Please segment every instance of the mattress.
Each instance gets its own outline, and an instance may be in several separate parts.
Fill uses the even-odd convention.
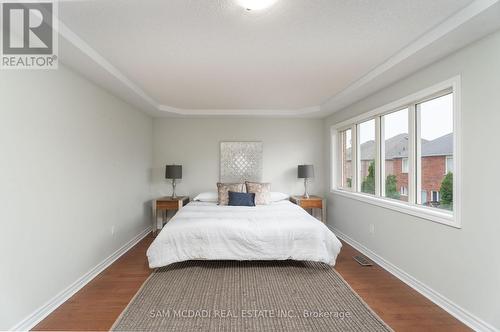
[[[288,201],[281,201],[266,205],[251,207],[229,206],[219,206],[215,203],[201,202],[192,202],[184,207],[166,224],[148,249],[147,254],[150,268],[162,267],[174,263],[189,260],[288,260],[311,261],[322,262],[333,266],[342,246],[340,242],[330,229],[320,221],[309,214],[300,207]]]

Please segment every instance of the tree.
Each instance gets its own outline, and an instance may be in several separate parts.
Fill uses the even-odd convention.
[[[440,191],[440,203],[442,207],[452,209],[453,205],[453,174],[454,173],[451,172],[447,173],[443,180],[441,184]]]
[[[400,194],[397,188],[397,179],[395,175],[389,175],[386,177],[385,186],[385,193],[386,197],[395,199],[399,199],[400,198]]]
[[[368,170],[368,175],[364,179],[362,183],[361,188],[362,192],[375,194],[375,165],[374,161],[371,161]],[[386,177],[385,187],[386,197],[396,199],[400,199],[400,194],[397,188],[397,179],[395,175],[390,175]]]
[[[363,181],[361,187],[361,191],[365,193],[369,193],[374,194],[375,192],[375,165],[374,161],[371,161],[368,170],[368,174]]]

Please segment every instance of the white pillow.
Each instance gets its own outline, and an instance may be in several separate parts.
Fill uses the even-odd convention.
[[[284,200],[288,200],[290,197],[289,195],[284,193],[278,192],[270,192],[270,201],[272,202],[276,202]]]
[[[207,202],[217,202],[218,200],[218,196],[217,192],[205,192],[198,194],[194,199],[194,201]]]

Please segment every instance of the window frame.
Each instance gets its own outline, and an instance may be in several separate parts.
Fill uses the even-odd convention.
[[[360,193],[367,195],[374,196],[378,196],[380,191],[380,186],[376,186],[379,182],[380,158],[379,150],[380,152],[379,144],[377,144],[377,138],[380,137],[380,120],[376,117],[372,117],[362,121],[355,124],[356,130],[356,146],[352,148],[352,149],[357,151],[356,156],[356,165],[357,163],[356,173],[353,173],[357,179],[356,186],[354,191]],[[360,146],[362,145],[357,143],[360,141],[360,132],[359,128],[362,123],[370,122],[370,121],[374,120],[375,140],[375,156],[374,160],[375,166],[375,190],[374,194],[362,192],[362,184],[363,180],[360,175],[361,175],[361,166],[362,164]]]
[[[447,80],[380,107],[347,120],[331,126],[331,177],[330,192],[335,194],[396,211],[457,228],[461,228],[461,174],[460,170],[461,158],[461,77],[459,75]],[[420,140],[416,129],[419,122],[417,108],[417,104],[445,95],[453,92],[453,165],[454,181],[453,185],[454,205],[454,211],[449,211],[432,207],[418,205],[421,200],[420,187],[417,172],[421,160],[418,155]],[[381,179],[380,158],[383,151],[381,139],[381,117],[400,110],[408,107],[409,127],[408,182],[408,202],[400,201],[387,198],[382,195],[383,185]],[[377,149],[376,154],[376,182],[375,195],[367,194],[355,190],[360,186],[359,179],[359,171],[357,163],[352,163],[352,191],[337,186],[339,179],[337,151],[340,137],[339,133],[346,129],[351,129],[352,149],[356,156],[351,156],[352,160],[357,160],[358,138],[359,133],[357,128],[360,123],[371,120],[375,119],[376,135],[375,140]]]
[[[355,160],[357,157],[357,152],[354,147],[357,142],[357,138],[353,136],[355,131],[354,128],[356,126],[351,125],[346,127],[340,128],[335,130],[335,135],[338,141],[334,146],[332,143],[332,148],[333,148],[331,156],[332,160],[332,169],[336,169],[335,174],[336,178],[337,179],[331,182],[338,184],[337,190],[349,192],[355,191],[357,178],[355,175],[357,171],[357,166]],[[343,157],[337,157],[337,151],[342,154],[342,137],[341,133],[348,130],[351,130],[351,187],[342,187],[343,177]],[[332,138],[334,134],[334,132],[332,129]],[[337,162],[334,164],[335,157]]]

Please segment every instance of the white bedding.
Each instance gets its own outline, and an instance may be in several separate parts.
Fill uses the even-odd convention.
[[[147,252],[150,268],[155,268],[187,260],[284,260],[315,261],[334,265],[337,256],[341,248],[341,243],[331,231],[320,221],[313,217],[300,207],[288,201],[281,201],[267,205],[251,207],[227,206],[219,206],[215,203],[201,202],[191,202],[179,211],[165,226],[150,246]]]

